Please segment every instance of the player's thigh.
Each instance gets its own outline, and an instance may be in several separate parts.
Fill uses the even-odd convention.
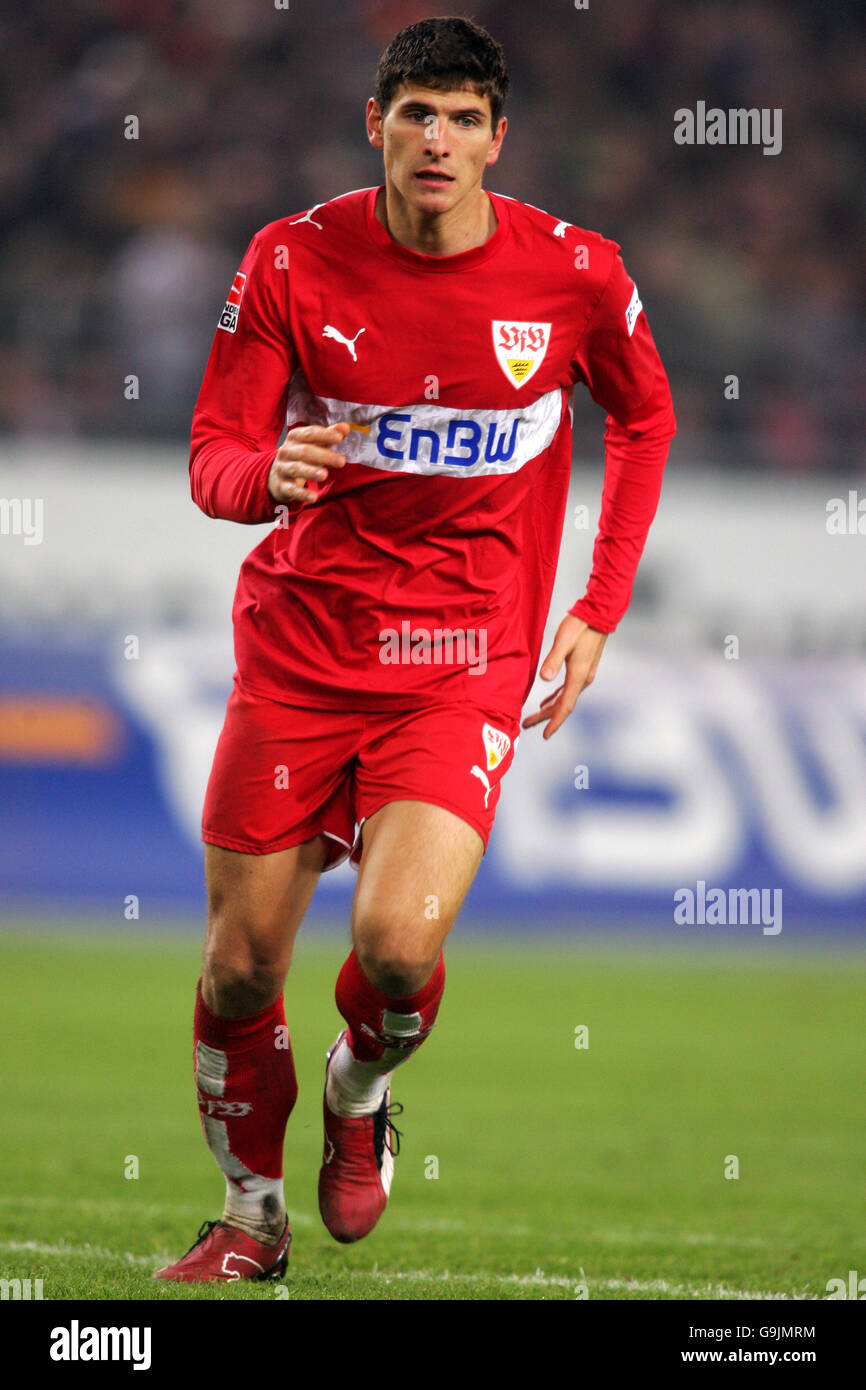
[[[444,941],[453,924],[483,856],[485,846],[478,832],[463,819],[441,806],[416,800],[394,800],[384,805],[363,824],[363,846],[353,907],[353,943],[363,969],[370,966],[392,976],[392,982],[421,988],[432,971]],[[410,988],[393,992],[415,992]]]
[[[205,844],[205,867],[208,902],[208,924],[204,955],[203,990],[205,1002],[223,1016],[250,1012],[266,1007],[278,997],[290,965],[295,938],[329,854],[329,841],[319,834],[301,844],[274,853],[257,855],[224,849],[210,844]]]

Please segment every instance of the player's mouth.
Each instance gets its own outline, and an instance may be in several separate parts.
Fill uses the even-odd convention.
[[[446,174],[441,171],[433,169],[424,169],[416,173],[416,178],[432,187],[443,187],[454,181],[453,177]]]

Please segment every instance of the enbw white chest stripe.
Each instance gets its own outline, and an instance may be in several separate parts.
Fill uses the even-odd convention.
[[[554,388],[531,403],[518,408],[498,410],[447,407],[435,402],[398,406],[367,404],[317,396],[312,391],[302,371],[296,370],[290,381],[287,414],[288,427],[299,421],[328,426],[346,419],[353,427],[340,449],[350,462],[395,472],[460,477],[475,477],[515,473],[550,446],[561,418],[561,388]]]

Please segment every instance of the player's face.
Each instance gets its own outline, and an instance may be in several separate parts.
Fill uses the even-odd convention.
[[[506,128],[506,118],[500,118],[496,132],[492,131],[489,99],[468,89],[444,92],[425,88],[403,86],[397,91],[383,118],[375,98],[368,105],[367,117],[369,138],[374,147],[383,149],[386,179],[409,205],[428,214],[447,213],[480,186],[485,167],[496,162]]]

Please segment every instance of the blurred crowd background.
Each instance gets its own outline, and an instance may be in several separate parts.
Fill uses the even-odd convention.
[[[680,430],[677,449],[692,462],[786,473],[858,473],[864,469],[864,217],[863,100],[866,84],[863,6],[764,0],[618,0],[578,10],[567,0],[478,0],[460,12],[485,25],[504,46],[513,82],[505,150],[486,185],[618,240],[639,288],[673,386]],[[343,192],[382,182],[381,156],[367,147],[362,118],[380,53],[398,27],[449,8],[398,0],[231,0],[68,0],[62,6],[4,7],[0,141],[0,431],[8,438],[184,439],[221,304],[241,254],[258,227]],[[765,156],[759,147],[687,147],[674,142],[674,111],[702,100],[709,106],[782,108],[782,152]],[[576,413],[577,449],[588,457],[600,453],[600,419],[591,406]],[[125,400],[123,379],[139,376],[141,399]],[[738,376],[739,400],[725,399],[724,378]],[[138,118],[138,139],[126,139],[130,114]]]
[[[866,911],[866,596],[863,555],[866,460],[864,441],[864,5],[813,0],[559,0],[471,0],[455,9],[482,24],[503,44],[513,80],[507,140],[486,185],[615,239],[638,286],[672,386],[679,431],[631,607],[590,696],[551,745],[526,739],[471,908],[524,930],[614,917],[630,931],[671,924],[672,892],[696,882],[784,891],[785,928],[861,933]],[[226,292],[250,239],[265,223],[383,180],[381,155],[367,145],[363,116],[381,54],[399,27],[447,8],[440,0],[39,0],[29,7],[0,3],[0,876],[5,901],[86,918],[91,902],[117,914],[131,892],[153,923],[156,903],[202,912],[200,809],[233,673],[230,615],[239,563],[262,532],[208,520],[189,500],[186,467],[191,414]],[[574,469],[548,634],[585,587],[594,535],[577,524],[577,506],[596,516],[602,481],[603,415],[585,392],[576,392]],[[707,107],[782,110],[782,149],[676,144],[676,111]],[[318,890],[322,913],[346,914],[354,884],[348,868]],[[826,524],[835,498],[848,505],[842,534]],[[579,788],[571,769],[591,767],[591,788]],[[126,399],[129,376],[138,377],[139,399]]]

